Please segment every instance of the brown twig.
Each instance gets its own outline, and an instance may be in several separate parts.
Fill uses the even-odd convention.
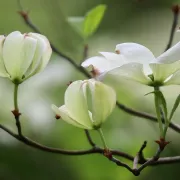
[[[18,135],[21,136],[22,136],[22,130],[20,121],[19,116],[20,118],[21,112],[20,114],[18,110],[13,110],[12,112],[16,121],[16,126],[18,131]]]
[[[180,6],[178,5],[174,5],[173,7],[172,5],[173,18],[173,22],[171,28],[169,39],[167,46],[165,49],[166,52],[172,45],[173,40],[176,29],[178,22],[179,14],[180,10]]]
[[[33,148],[38,149],[43,151],[57,154],[68,155],[80,155],[99,154],[104,154],[104,149],[100,148],[101,147],[94,146],[93,148],[85,150],[67,150],[56,148],[48,147],[38,143],[24,136],[21,136],[11,131],[11,130],[0,124],[0,128],[7,132],[9,134],[13,137],[25,144]],[[125,167],[127,169],[135,175],[138,176],[142,170],[146,167],[151,165],[152,166],[162,164],[166,164],[179,163],[180,161],[180,156],[169,157],[159,158],[159,156],[162,151],[160,148],[159,149],[154,157],[145,160],[147,161],[143,163],[139,161],[138,163],[143,165],[138,168],[139,169],[133,169],[131,168],[126,164],[122,162],[116,158],[112,156],[110,156],[109,160],[115,163],[119,166]],[[122,157],[131,161],[134,161],[134,157],[126,153],[116,150],[114,150],[110,149],[109,151],[112,155],[116,155],[117,156]],[[141,152],[145,148],[145,144],[144,143],[140,150]]]
[[[147,161],[143,164],[136,170],[138,173],[139,175],[141,171],[146,167],[152,164],[157,161],[158,161],[160,155],[162,151],[161,147],[160,149],[159,147],[155,155],[156,156],[154,156]]]
[[[144,142],[139,151],[135,157],[133,163],[133,169],[136,170],[138,169],[138,165],[139,163],[142,164],[146,162],[147,161],[144,157],[143,151],[146,147],[147,143],[147,141],[144,141]]]
[[[118,102],[116,102],[116,104],[120,109],[129,114],[132,115],[142,118],[144,118],[150,120],[154,122],[157,122],[157,118],[156,117],[151,115],[147,113],[138,111],[125,106],[126,105],[121,104]],[[170,122],[169,127],[175,131],[179,133],[180,133],[180,127],[179,125],[172,122]]]
[[[55,148],[48,147],[38,143],[24,136],[22,137],[12,131],[6,127],[1,124],[0,123],[0,128],[2,129],[13,137],[25,144],[26,144],[31,147],[47,152],[56,153],[56,154],[71,155],[80,155],[93,154],[97,153],[99,154],[103,154],[105,150],[99,147],[92,148],[88,150],[66,150]],[[172,157],[169,157],[159,158],[158,161],[150,163],[152,164],[150,165],[165,164],[169,164],[177,162],[180,162],[180,156],[176,156]],[[110,153],[111,151],[112,155],[114,155],[125,158],[126,159],[132,161],[134,160],[134,158],[133,156],[121,151],[117,150],[110,149]],[[146,162],[150,160],[147,157]]]
[[[95,147],[96,145],[93,141],[88,130],[85,130],[85,133],[89,143],[92,147]]]
[[[17,128],[19,136],[22,136],[22,132],[21,128],[20,117],[21,113],[19,112],[18,103],[18,89],[19,85],[18,84],[14,84],[14,110],[12,112],[14,116],[16,123]]]
[[[88,44],[85,44],[84,47],[83,55],[83,59],[82,62],[87,59],[88,55],[88,52],[89,48]]]
[[[116,165],[123,167],[124,167],[128,170],[134,174],[134,170],[129,166],[126,164],[122,162],[118,159],[114,157],[113,156],[110,160],[115,163],[116,163]]]

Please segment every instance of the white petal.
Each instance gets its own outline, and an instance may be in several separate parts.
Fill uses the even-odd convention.
[[[23,76],[31,64],[34,57],[37,45],[37,40],[28,36],[29,35],[24,35],[23,48],[22,47],[21,57],[21,61],[20,59],[18,63],[17,61],[17,66],[19,62],[20,76],[20,77]]]
[[[171,75],[179,69],[180,69],[180,61],[177,61],[177,62],[170,64],[158,64],[156,63],[150,64],[150,66],[153,72],[154,80],[157,81],[163,82]]]
[[[81,65],[82,67],[83,65],[83,67],[88,69],[88,71],[92,71],[94,67],[99,73],[102,73],[108,70],[109,70],[110,64],[108,60],[106,58],[98,56],[94,56],[96,57],[92,57],[84,61]]]
[[[34,57],[33,56],[33,60],[31,64],[31,65],[26,73],[26,77],[27,76],[34,72],[34,71],[38,66],[40,64],[41,60],[43,54],[46,49],[46,41],[42,38],[41,37],[36,35],[36,33],[28,33],[28,37],[29,36],[37,40],[37,45]]]
[[[84,92],[82,86],[84,82],[84,81],[79,80],[74,82],[69,85],[65,93],[65,104],[69,112],[71,117],[81,124],[82,124],[87,127],[91,128],[92,126],[92,122],[90,118],[88,110],[87,103]]]
[[[44,70],[44,69],[47,65],[50,59],[52,52],[52,50],[50,46],[49,47],[47,46],[46,50],[45,50],[43,55],[42,58],[41,62],[41,66],[38,72],[40,72],[40,71]]]
[[[35,33],[31,33],[33,37],[34,35],[34,37],[36,36],[41,42],[42,47],[43,45],[45,46],[43,54],[42,53],[41,66],[40,71],[42,71],[47,65],[50,59],[52,52],[52,48],[51,48],[49,40],[43,35]],[[43,39],[44,41],[44,42],[42,41]]]
[[[28,78],[39,72],[41,72],[47,65],[50,59],[52,52],[52,50],[49,42],[47,38],[44,36],[40,34],[34,33],[29,33],[29,35],[38,40],[38,46],[36,50],[36,56],[33,60],[33,63],[31,67],[30,68],[29,72],[27,74]]]
[[[126,62],[123,57],[123,56],[113,53],[109,52],[99,52],[105,57],[96,56],[88,59],[81,64],[82,66],[86,68],[90,71],[92,71],[94,67],[99,73],[100,74],[122,65],[126,63]]]
[[[177,71],[169,78],[168,79],[165,83],[165,85],[180,85],[180,70]]]
[[[124,64],[128,63],[124,58],[124,56],[123,55],[109,52],[100,52],[100,54],[101,54],[109,61],[110,65],[110,66],[109,70],[123,65]]]
[[[6,37],[3,48],[3,54],[4,64],[8,73],[12,76],[17,76],[17,61],[19,61],[21,57],[21,52],[23,44],[23,40],[24,38],[22,34],[20,32],[16,31],[11,33]]]
[[[3,57],[5,66],[8,72],[11,76],[11,79],[21,79],[24,73],[28,68],[30,65],[34,55],[37,41],[36,40],[31,38],[26,35],[22,35],[20,32],[16,31],[8,35],[5,40],[3,48]]]
[[[57,106],[53,105],[52,104],[52,110],[57,114],[55,115],[59,115],[61,118],[61,119],[70,124],[80,128],[88,129],[89,128],[81,124],[72,118],[71,118],[69,113],[68,110],[65,105],[62,106],[58,108]]]
[[[115,106],[116,102],[116,94],[114,90],[110,87],[100,82],[91,80],[92,81],[89,81],[88,85],[90,89],[92,100],[92,118],[94,122],[94,125],[99,126],[103,123],[112,112]]]
[[[180,42],[179,42],[165,52],[158,57],[157,60],[159,63],[172,63],[176,61],[180,60]]]
[[[115,51],[116,49],[116,52],[124,56],[125,60],[129,62],[135,62],[144,64],[145,63],[147,64],[153,61],[155,61],[155,58],[152,52],[147,48],[146,47],[136,43],[122,43],[117,45]]]
[[[5,38],[4,34],[3,36],[2,34],[0,37],[0,76],[3,77],[9,77],[9,76],[5,68],[3,60],[3,46]]]
[[[116,79],[124,78],[130,80],[136,81],[143,84],[147,84],[151,81],[150,80],[147,76],[146,77],[143,71],[143,65],[138,63],[129,63],[127,64],[126,64],[122,66],[111,70],[106,73],[102,74],[100,77],[100,79],[104,79],[106,76],[110,76],[115,78]]]

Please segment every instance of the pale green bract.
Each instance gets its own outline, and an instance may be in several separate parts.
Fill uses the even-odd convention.
[[[16,31],[11,33],[6,37],[3,35],[0,36],[0,76],[5,77],[7,77],[16,84],[20,84],[21,83],[25,80],[38,73],[44,69],[48,63],[52,52],[48,39],[44,36],[40,34],[34,33],[28,33],[22,34],[18,31]]]
[[[159,86],[175,84],[180,84],[180,41],[178,43],[162,54],[156,58],[150,50],[144,46],[136,43],[126,43],[118,44],[115,49],[116,53],[108,52],[101,52],[102,56],[91,57],[83,62],[81,65],[91,71],[93,70],[96,72],[95,76],[98,80],[105,81],[109,77],[116,79],[116,83],[124,79],[135,81],[146,85],[153,86]]]
[[[79,80],[74,82],[69,85],[65,93],[65,104],[58,108],[57,106],[53,105],[52,106],[52,110],[65,121],[68,123],[80,128],[89,129],[96,129],[100,128],[102,124],[112,112],[115,106],[116,102],[116,94],[114,90],[110,87],[100,82],[91,79],[89,80],[83,80],[85,81]]]
[[[99,26],[101,22],[104,15],[106,9],[106,5],[102,4],[101,4],[88,11],[84,17],[70,17],[67,19],[68,21],[72,26],[81,36],[84,40],[85,40],[93,34],[94,34],[97,29]]]

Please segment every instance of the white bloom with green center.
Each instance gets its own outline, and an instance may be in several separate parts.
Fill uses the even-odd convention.
[[[106,77],[111,76],[116,77],[114,78],[121,80],[123,77],[129,80],[133,80],[147,85],[154,86],[158,86],[174,84],[180,84],[180,42],[156,58],[151,51],[147,48],[139,44],[133,43],[124,43],[116,45],[116,53],[108,52],[101,52],[102,56],[91,57],[83,62],[81,65],[91,71],[95,71],[96,78],[102,80]]]
[[[53,105],[52,106],[53,111],[65,121],[68,123],[80,128],[89,129],[97,129],[101,127],[101,125],[112,112],[115,106],[116,102],[116,95],[114,90],[110,87],[100,82],[91,79],[89,80],[83,80],[85,81],[79,80],[74,82],[69,85],[65,93],[65,104],[58,108],[57,106]]]
[[[22,34],[18,31],[16,31],[11,33],[6,37],[3,35],[0,36],[0,76],[3,77],[7,77],[12,81],[17,84],[21,83],[22,82],[28,78],[43,70],[46,66],[49,61],[52,51],[50,44],[47,38],[44,36],[40,34],[34,33],[28,33]]]

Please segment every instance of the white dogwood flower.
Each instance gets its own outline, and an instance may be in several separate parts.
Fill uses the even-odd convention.
[[[68,123],[80,128],[89,129],[96,129],[100,128],[101,125],[111,113],[113,110],[115,106],[116,102],[116,95],[114,90],[110,87],[100,82],[91,79],[89,80],[83,80],[85,81],[79,80],[74,82],[69,85],[65,93],[65,99],[64,97],[65,104],[58,108],[57,106],[53,105],[52,106],[53,111],[65,121]]]
[[[133,43],[126,43],[118,44],[115,49],[116,53],[108,52],[101,52],[102,56],[91,57],[83,62],[82,66],[93,72],[96,78],[101,80],[108,76],[112,76],[120,80],[125,78],[129,80],[133,80],[150,86],[159,86],[173,84],[180,84],[180,42],[179,42],[168,50],[160,55],[160,56],[156,58],[151,51],[147,48],[139,44]]]
[[[10,78],[11,81],[18,84],[22,82],[26,79],[30,77],[43,70],[46,66],[49,61],[52,51],[50,44],[47,38],[44,36],[40,34],[34,33],[28,33],[22,34],[18,31],[16,31],[11,33],[6,37],[3,35],[0,36],[0,76]]]

